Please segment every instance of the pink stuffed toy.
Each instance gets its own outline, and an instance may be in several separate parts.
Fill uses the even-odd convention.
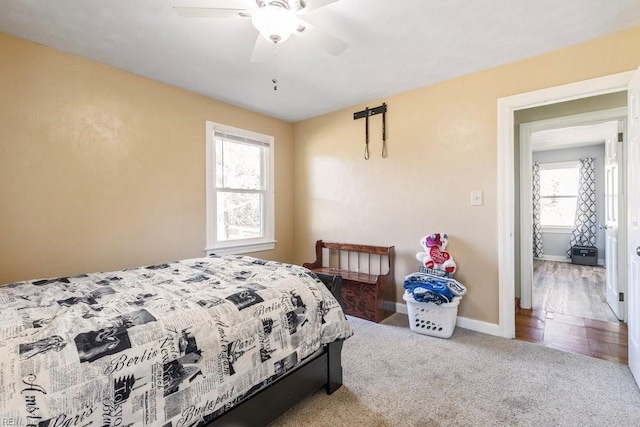
[[[452,274],[456,271],[457,266],[450,254],[444,250],[446,248],[448,241],[446,233],[436,233],[431,235],[423,237],[420,242],[426,252],[421,252],[417,253],[416,258],[427,268],[432,269],[443,270]]]

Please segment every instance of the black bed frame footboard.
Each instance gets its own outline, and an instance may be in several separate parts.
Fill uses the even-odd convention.
[[[337,390],[342,384],[342,369],[340,363],[340,355],[342,347],[342,341],[337,341],[328,345],[324,353],[282,378],[263,390],[223,414],[208,425],[213,426],[263,427],[278,417],[300,401],[314,392],[324,387],[329,395]]]
[[[341,354],[343,341],[339,340],[325,346],[324,351],[308,362],[247,399],[210,422],[206,426],[263,427],[274,420],[297,403],[314,392],[324,387],[327,393],[331,394],[342,386],[342,375]],[[342,280],[341,276],[334,276],[317,274],[333,294],[342,306],[342,301],[340,295]]]

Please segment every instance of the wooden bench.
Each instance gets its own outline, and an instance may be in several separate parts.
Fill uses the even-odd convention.
[[[359,244],[328,242],[319,239],[316,243],[316,260],[312,263],[304,263],[303,266],[317,273],[341,276],[343,280],[341,292],[345,313],[351,315],[373,321],[379,322],[394,313],[395,290],[394,267],[394,247],[363,245]]]

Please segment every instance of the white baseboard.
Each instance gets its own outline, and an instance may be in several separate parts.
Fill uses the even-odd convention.
[[[561,262],[570,263],[571,259],[565,256],[543,255],[539,258],[535,258],[533,259],[546,261]],[[599,258],[597,260],[597,265],[601,266],[605,266],[604,259],[600,258]]]
[[[395,311],[399,313],[406,314],[408,314],[407,307],[407,305],[403,303],[400,303],[396,302],[395,305]]]
[[[499,325],[473,319],[458,316],[456,322],[456,326],[474,331],[496,336],[502,336],[502,334]],[[406,304],[396,302],[395,307],[396,312],[404,314],[408,314],[407,308]]]
[[[458,316],[457,318],[456,325],[461,328],[467,329],[483,333],[490,335],[498,336],[502,337],[503,336],[499,325],[482,321],[467,318]]]
[[[534,259],[546,261],[561,262],[570,263],[571,259],[565,256],[546,255],[542,255],[542,256],[538,258],[534,258]]]

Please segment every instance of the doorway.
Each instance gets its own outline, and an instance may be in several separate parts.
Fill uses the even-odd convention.
[[[607,267],[612,268],[605,261],[605,141],[608,136],[617,134],[619,124],[615,121],[610,121],[532,132],[530,138],[533,166],[533,196],[531,200],[535,212],[532,225],[531,218],[521,215],[521,225],[525,231],[533,230],[534,249],[531,254],[533,265],[531,285],[531,306],[526,308],[608,322],[618,322],[618,318],[607,302]],[[576,244],[572,245],[576,214],[587,224],[579,231],[580,241],[573,239]],[[592,167],[591,173],[580,175],[580,169],[583,164]],[[581,188],[580,184],[581,178],[585,185]],[[570,249],[575,246],[575,256]],[[527,288],[521,285],[521,293]],[[580,199],[580,209],[576,208]]]
[[[500,297],[499,320],[501,335],[508,338],[515,338],[515,317],[516,277],[519,277],[519,263],[514,262],[520,254],[516,254],[516,240],[517,236],[515,210],[518,184],[516,180],[515,156],[516,146],[513,141],[516,137],[514,115],[517,111],[579,99],[625,91],[634,72],[626,72],[613,75],[537,91],[502,98],[498,100],[498,229],[499,293]]]
[[[618,94],[587,98],[591,105],[608,105],[618,103],[621,107],[534,121],[523,121],[532,116],[524,110],[515,114],[520,129],[519,182],[520,209],[518,217],[519,227],[520,281],[515,292],[523,308],[541,309],[605,321],[625,320],[624,303],[619,301],[619,296],[623,296],[626,282],[624,253],[625,213],[624,186],[624,149],[622,138],[626,123],[626,91]],[[566,106],[571,112],[583,106],[575,103]],[[571,276],[550,284],[555,275]],[[543,295],[536,295],[534,283],[542,287]],[[606,271],[591,266],[606,267]],[[577,264],[569,266],[555,263]]]
[[[520,299],[516,299],[516,338],[572,352],[627,364],[627,326],[619,321],[625,314],[617,300],[618,288],[624,289],[624,257],[619,260],[617,254],[625,252],[605,242],[623,243],[616,235],[624,236],[624,220],[617,218],[619,212],[624,212],[623,197],[613,197],[614,186],[609,184],[624,181],[623,167],[622,142],[618,142],[619,130],[625,129],[626,105],[626,92],[585,99],[592,105],[621,104],[617,108],[521,123],[519,127],[520,235]],[[527,111],[516,112],[516,123],[527,116]],[[581,107],[573,101],[573,107],[568,107],[570,112]],[[616,299],[608,298],[608,293],[613,293]],[[615,172],[616,182],[610,179]],[[609,220],[615,216],[615,225]],[[623,227],[618,231],[618,222]]]

